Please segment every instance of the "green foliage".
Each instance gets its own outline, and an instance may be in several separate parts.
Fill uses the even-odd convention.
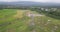
[[[31,11],[35,11],[41,14],[41,13],[45,14],[45,15],[56,19],[60,19],[60,9],[58,9],[55,11],[51,10],[49,11],[45,11],[45,7],[44,10],[41,10],[41,8],[34,7],[36,8],[31,8]]]
[[[27,17],[25,14],[23,16],[22,18],[13,18],[14,15],[16,15],[17,9],[3,9],[3,10],[0,10],[0,32],[32,32],[33,30],[36,30],[36,32],[51,32],[52,28],[54,28],[55,25],[57,25],[58,26],[58,29],[56,30],[56,32],[60,32],[60,29],[59,28],[60,28],[60,20],[55,19],[47,16],[42,16],[41,18],[39,15],[38,17],[34,17],[34,22],[35,22],[35,25],[33,26],[28,25],[29,25],[32,19],[30,17]],[[38,12],[35,11],[31,11],[32,13],[34,13],[34,14],[40,14]],[[48,20],[51,20],[51,22],[48,25],[45,25],[48,22]],[[19,10],[19,11],[23,11],[23,10]],[[24,12],[25,12],[26,10]],[[42,29],[42,28],[44,28]],[[29,10],[30,11],[30,10]]]

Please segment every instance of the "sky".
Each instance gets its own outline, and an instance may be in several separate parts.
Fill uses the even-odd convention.
[[[60,0],[0,0],[1,3],[1,1],[5,2],[9,2],[20,1],[28,1],[39,2],[51,2],[60,3]]]

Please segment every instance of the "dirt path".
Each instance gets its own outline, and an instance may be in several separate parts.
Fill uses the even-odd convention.
[[[30,25],[32,27],[36,26],[35,25],[35,24],[34,18],[37,16],[45,16],[40,14],[35,14],[31,13],[31,14],[26,15],[31,18]],[[35,28],[34,30],[33,28],[32,32],[36,32]]]

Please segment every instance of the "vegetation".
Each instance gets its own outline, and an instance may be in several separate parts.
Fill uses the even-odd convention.
[[[41,13],[45,14],[45,15],[56,19],[60,19],[60,9],[53,10],[55,9],[53,8],[54,9],[49,8],[43,8],[43,11],[41,8],[35,7],[30,9],[32,10],[30,11],[35,11],[41,14]],[[47,11],[45,10],[47,9]],[[50,10],[49,11],[49,9],[50,9]]]
[[[52,30],[56,32],[60,32],[60,29],[59,28],[60,28],[60,20],[59,19],[52,18],[45,15],[44,15],[44,13],[42,13],[44,16],[36,16],[33,18],[34,19],[34,23],[36,24],[34,26],[30,26],[31,23],[30,23],[31,21],[30,20],[32,20],[31,17],[26,16],[26,12],[29,11],[35,14],[40,14],[38,12],[35,12],[39,10],[31,11],[30,10],[21,10],[21,9],[2,9],[2,10],[0,10],[0,32],[32,32],[34,29],[36,32],[52,32]],[[55,29],[54,27],[57,27],[56,30],[54,30]],[[45,12],[46,13],[46,12]],[[55,12],[54,12],[55,13]],[[50,21],[50,22],[49,21]],[[48,23],[49,22],[49,23]]]

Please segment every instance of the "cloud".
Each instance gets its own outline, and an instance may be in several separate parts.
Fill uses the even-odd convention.
[[[40,2],[53,2],[60,3],[60,0],[33,0],[31,1]]]
[[[13,1],[11,2],[16,1],[33,1],[31,0],[0,0],[1,1],[3,1],[8,2],[6,1],[10,2]]]
[[[51,0],[33,0],[31,1],[42,2],[47,2]]]
[[[9,2],[18,1],[20,0],[0,0],[0,1]]]
[[[19,1],[29,1],[40,2],[53,2],[60,3],[60,0],[0,0],[1,1],[8,2]]]

